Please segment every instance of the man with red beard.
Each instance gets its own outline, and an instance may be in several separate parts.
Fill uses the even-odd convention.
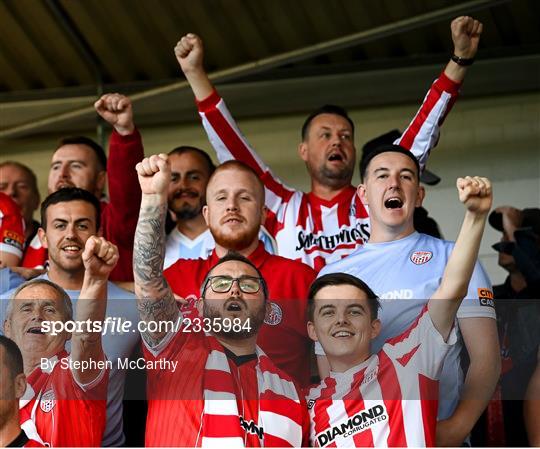
[[[167,219],[166,229],[168,233],[166,244],[164,267],[166,269],[179,259],[189,259],[208,258],[215,247],[214,239],[203,217],[202,209],[205,204],[206,190],[209,179],[216,167],[207,153],[198,148],[190,146],[179,146],[168,153],[171,170],[171,182],[168,187],[168,205],[170,214]],[[259,238],[264,243],[266,250],[273,254],[276,254],[275,241],[264,227],[260,227]],[[169,231],[173,224],[168,221],[176,220],[175,226]]]
[[[217,245],[209,258],[192,260],[180,259],[165,271],[164,275],[174,293],[189,301],[182,309],[184,316],[193,318],[199,315],[194,305],[200,297],[200,288],[206,275],[219,259],[234,250],[247,258],[258,268],[268,284],[269,296],[269,311],[259,335],[258,343],[278,367],[282,369],[302,385],[308,385],[310,376],[310,343],[305,326],[308,289],[316,274],[312,269],[302,263],[269,254],[258,237],[260,226],[265,221],[264,188],[259,178],[250,168],[238,161],[228,161],[217,168],[209,180],[206,193],[206,204],[203,208],[204,218]],[[142,163],[156,167],[165,157],[166,177],[171,177],[167,155],[153,155]],[[162,200],[166,206],[166,189],[168,182],[163,185]]]

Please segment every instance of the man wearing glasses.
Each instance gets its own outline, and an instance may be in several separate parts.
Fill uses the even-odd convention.
[[[248,258],[258,269],[268,284],[269,304],[264,326],[260,330],[258,343],[278,367],[282,369],[302,386],[308,386],[310,377],[310,352],[311,344],[306,328],[307,292],[316,275],[314,271],[305,264],[268,253],[259,239],[259,232],[266,215],[263,184],[249,167],[238,161],[228,161],[217,168],[209,180],[206,193],[206,204],[202,212],[217,246],[208,259],[179,260],[165,271],[164,275],[172,291],[177,295],[187,300],[181,310],[184,317],[192,319],[199,316],[196,306],[205,277],[218,260],[230,251],[235,251]],[[169,177],[169,163],[156,155],[142,162],[150,169],[157,170],[157,162],[166,168],[166,173],[159,170],[154,176],[161,178]],[[165,207],[167,192],[164,186],[165,192],[153,194],[161,207]]]
[[[240,254],[232,252],[212,263],[201,280],[197,309],[203,317],[191,320],[184,318],[178,307],[172,291],[163,274],[164,224],[167,207],[166,188],[171,175],[166,155],[151,156],[136,166],[143,194],[134,247],[134,268],[135,288],[141,320],[146,326],[141,332],[147,361],[167,360],[176,362],[177,369],[148,369],[148,406],[146,446],[203,446],[214,445],[250,447],[273,446],[301,446],[306,443],[307,419],[306,405],[299,390],[290,378],[273,363],[256,344],[259,331],[270,308],[268,289],[261,273],[254,263]],[[181,282],[190,282],[195,274],[187,269],[176,274]],[[237,211],[236,222],[244,222],[243,216]],[[165,323],[182,323],[166,330]],[[237,234],[242,234],[242,229],[236,229]]]

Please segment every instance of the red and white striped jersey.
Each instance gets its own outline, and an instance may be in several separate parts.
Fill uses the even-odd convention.
[[[270,170],[251,147],[242,134],[219,94],[215,90],[209,97],[198,103],[199,112],[206,132],[220,162],[236,159],[247,164],[256,171],[265,185],[268,214],[265,225],[267,229],[276,239],[279,255],[304,262],[312,267],[317,271],[327,264],[334,262],[350,254],[367,241],[370,234],[370,226],[368,212],[356,194],[356,190],[352,185],[346,188],[330,200],[324,200],[311,193],[300,192],[285,185]],[[443,74],[433,83],[417,113],[401,137],[395,143],[411,150],[424,167],[431,149],[438,143],[439,129],[457,97],[460,84],[451,80]]]
[[[342,373],[333,372],[316,387],[310,390],[307,398],[310,415],[310,441],[312,446],[327,447],[417,447],[434,446],[437,414],[438,381],[444,357],[457,338],[454,329],[446,343],[435,328],[426,307],[416,321],[401,335],[387,341],[381,350],[362,363]]]
[[[0,192],[0,251],[12,254],[21,258],[24,241],[24,223],[18,206],[9,196],[4,193]]]

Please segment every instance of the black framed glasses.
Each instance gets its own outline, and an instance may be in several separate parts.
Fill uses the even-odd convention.
[[[226,293],[230,291],[234,282],[237,282],[240,290],[244,293],[251,294],[257,293],[261,288],[263,280],[261,278],[252,276],[240,276],[239,278],[235,278],[225,275],[209,276],[205,285],[204,290],[210,287],[214,293]]]

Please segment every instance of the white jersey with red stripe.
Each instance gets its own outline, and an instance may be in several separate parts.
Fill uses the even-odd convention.
[[[361,363],[342,373],[333,372],[316,387],[310,390],[307,398],[310,415],[310,441],[312,446],[327,447],[417,447],[434,446],[437,414],[438,380],[445,355],[457,339],[454,329],[446,342],[435,328],[426,307],[415,322],[401,335],[386,342],[380,351]]]
[[[368,212],[356,194],[356,189],[352,186],[347,187],[330,200],[324,200],[311,193],[305,193],[286,186],[270,170],[251,147],[239,129],[222,99],[215,90],[209,97],[198,103],[199,111],[206,132],[220,162],[235,159],[244,162],[256,171],[265,185],[268,213],[265,225],[267,229],[276,239],[279,255],[304,262],[318,271],[327,264],[335,262],[353,252],[368,240],[370,233],[370,226]],[[418,159],[421,166],[425,166],[430,150],[437,144],[440,126],[457,98],[460,84],[451,80],[442,73],[432,85],[416,115],[403,134],[395,143],[411,150]]]

